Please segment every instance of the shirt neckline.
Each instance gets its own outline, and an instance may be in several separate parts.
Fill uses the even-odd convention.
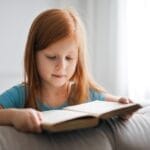
[[[61,109],[68,105],[67,101],[64,102],[61,106],[55,107],[50,106],[44,103],[39,99],[36,100],[36,101],[38,108],[42,111],[48,110],[52,110]]]

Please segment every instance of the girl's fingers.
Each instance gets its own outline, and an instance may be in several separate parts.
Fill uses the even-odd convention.
[[[41,126],[41,122],[42,118],[40,113],[38,111],[35,115],[35,117],[36,121],[35,119],[34,131],[40,132],[38,133],[42,132]]]
[[[128,103],[128,99],[127,98],[121,97],[119,100],[120,103],[127,104]]]
[[[130,103],[132,103],[134,102],[130,99],[128,99]]]
[[[38,112],[37,114],[39,118],[40,122],[41,121],[43,120],[43,116],[41,112]]]
[[[29,118],[28,123],[28,128],[30,132],[38,132],[38,133],[42,132],[41,125],[41,117],[40,112],[36,111],[34,111],[33,113],[32,111],[32,116]]]
[[[119,98],[118,102],[119,100],[119,102],[124,104],[133,103],[133,101],[131,99],[123,97]]]

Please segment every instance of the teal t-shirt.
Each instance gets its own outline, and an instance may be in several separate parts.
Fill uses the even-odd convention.
[[[4,107],[5,108],[24,108],[26,100],[25,97],[25,86],[23,84],[19,84],[19,85],[14,86],[6,91],[0,95],[0,105]],[[57,109],[61,109],[66,106],[67,106],[67,102],[65,103],[60,107],[56,107],[54,108],[49,106],[45,104],[41,101],[37,99],[36,102],[39,109],[39,110],[43,111]],[[95,92],[97,91],[90,90],[89,101],[100,100],[104,100],[105,98],[103,93]]]

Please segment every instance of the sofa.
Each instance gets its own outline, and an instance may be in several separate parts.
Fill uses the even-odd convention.
[[[25,133],[17,131],[16,129],[10,126],[0,126],[0,150],[61,150],[117,150],[150,150],[150,105],[146,105],[141,109],[134,113],[134,114],[128,121],[124,121],[117,117],[110,119],[101,121],[97,127],[92,128],[84,129],[68,132],[56,133],[52,133],[44,132],[41,134]]]

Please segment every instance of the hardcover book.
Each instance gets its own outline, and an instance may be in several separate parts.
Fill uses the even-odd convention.
[[[70,106],[64,107],[63,109],[59,110],[51,110],[42,112],[43,114],[43,120],[41,125],[44,131],[45,130],[46,130],[50,132],[57,132],[73,130],[85,128],[93,127],[98,125],[99,121],[103,120],[104,119],[108,119],[117,116],[123,115],[125,114],[134,112],[140,108],[141,108],[141,105],[136,103],[123,104],[115,102],[111,102],[103,101],[96,100],[96,101],[89,102],[81,104]]]

